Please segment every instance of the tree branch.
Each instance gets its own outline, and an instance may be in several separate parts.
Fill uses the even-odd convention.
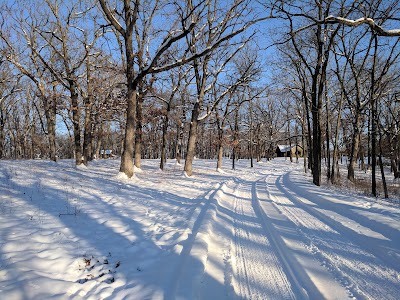
[[[400,36],[400,29],[395,29],[387,30],[378,25],[372,18],[365,17],[354,20],[349,19],[341,17],[338,17],[331,15],[320,21],[320,23],[331,24],[341,24],[354,27],[357,27],[361,25],[366,24],[370,27],[372,31],[374,31],[377,35],[382,36]]]

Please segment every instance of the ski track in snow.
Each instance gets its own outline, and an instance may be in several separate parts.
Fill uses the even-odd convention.
[[[76,169],[66,162],[53,163],[40,161],[5,162],[0,168],[0,299],[226,299],[397,299],[400,292],[400,218],[399,207],[376,203],[362,197],[313,186],[301,170],[301,165],[277,159],[271,162],[256,164],[254,169],[248,168],[245,160],[237,163],[238,170],[215,171],[215,161],[195,160],[196,175],[190,179],[184,176],[180,166],[170,163],[164,172],[157,170],[158,161],[145,161],[143,170],[132,181],[114,173],[118,168],[117,161],[96,161],[90,169]]]

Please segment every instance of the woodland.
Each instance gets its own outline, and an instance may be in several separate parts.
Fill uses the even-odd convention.
[[[370,173],[368,184],[370,193],[375,196],[381,188],[387,198],[391,181],[400,178],[400,76],[399,67],[400,45],[400,2],[392,0],[347,1],[343,0],[258,0],[179,0],[175,1],[153,0],[49,0],[11,1],[1,0],[0,12],[0,159],[74,159],[77,165],[90,165],[92,160],[107,156],[120,159],[120,171],[130,178],[141,167],[141,159],[159,159],[160,170],[164,169],[167,159],[176,159],[188,177],[194,173],[193,162],[196,158],[216,159],[216,169],[222,169],[222,158],[231,158],[233,170],[238,159],[249,159],[250,163],[273,158],[278,145],[299,145],[305,152],[304,171],[312,173],[313,183],[318,186],[325,180],[338,185],[343,179],[358,184],[355,170],[359,168]],[[346,174],[340,174],[338,161],[347,163]],[[295,162],[299,159],[291,155],[287,158]],[[384,172],[384,168],[390,168],[390,177]]]

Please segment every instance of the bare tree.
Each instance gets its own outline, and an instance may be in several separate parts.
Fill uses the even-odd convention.
[[[122,38],[125,50],[124,57],[126,64],[126,74],[128,90],[127,98],[128,102],[124,149],[121,160],[120,171],[125,173],[130,178],[133,174],[133,158],[136,115],[136,108],[138,87],[145,77],[151,74],[163,72],[196,60],[210,53],[224,42],[246,30],[250,25],[255,24],[256,19],[244,24],[233,23],[232,19],[236,17],[233,13],[238,11],[247,1],[236,1],[232,4],[231,9],[227,9],[225,15],[213,14],[218,20],[213,17],[212,9],[217,7],[205,1],[195,4],[190,1],[182,3],[174,2],[154,1],[141,3],[134,1],[124,0],[122,7],[111,8],[109,2],[105,0],[98,0],[107,20]],[[166,57],[169,48],[190,35],[197,38],[205,35],[206,26],[215,36],[207,43],[200,46],[189,42],[171,59]],[[161,13],[169,13],[170,23],[158,30],[158,37],[141,34],[156,26],[154,19]],[[134,47],[133,40],[136,36],[138,44]],[[142,65],[140,61],[143,56],[147,58]],[[151,12],[151,16],[146,15],[146,11]],[[149,37],[144,40],[144,36]],[[156,34],[155,30],[152,34]]]
[[[80,78],[83,67],[98,36],[96,30],[91,41],[87,39],[90,28],[82,29],[82,19],[88,9],[85,2],[79,1],[70,2],[45,0],[35,5],[41,5],[41,10],[27,8],[23,13],[14,15],[19,36],[26,42],[31,53],[30,57],[34,66],[35,73],[19,62],[22,57],[16,57],[16,52],[11,43],[6,40],[10,52],[8,58],[19,68],[22,73],[30,78],[37,86],[44,103],[50,133],[49,138],[54,140],[56,105],[54,95],[64,89],[68,91],[71,105],[74,134],[75,156],[77,166],[82,163],[82,149],[80,120],[81,114],[79,100],[81,93]],[[48,96],[48,89],[43,83],[50,81],[44,75],[51,78],[52,86],[50,90],[53,97]],[[52,155],[54,157],[54,141],[51,141]],[[57,83],[61,87],[56,87]]]
[[[7,62],[6,59],[0,56],[0,160],[5,156],[5,140],[6,132],[5,134],[6,126],[6,121],[10,114],[11,110],[11,106],[14,105],[13,101],[9,101],[19,89],[18,85],[21,77],[17,76],[16,79],[12,69]]]
[[[45,113],[46,121],[44,131],[48,135],[50,160],[56,161],[56,110],[57,102],[55,98],[56,93],[55,88],[56,81],[51,76],[43,66],[37,55],[29,49],[29,45],[37,45],[37,39],[33,31],[33,27],[24,27],[24,21],[15,17],[12,22],[6,24],[10,27],[3,26],[0,36],[4,43],[2,51],[5,58],[16,67],[21,74],[29,78],[35,85]],[[9,17],[14,16],[14,12],[9,8],[3,7],[3,13],[7,13]],[[54,52],[52,50],[48,59],[54,61]],[[25,55],[26,51],[30,52],[30,55]]]

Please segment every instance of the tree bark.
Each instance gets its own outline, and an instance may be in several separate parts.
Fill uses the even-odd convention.
[[[86,64],[87,64],[86,68],[87,90],[87,97],[85,97],[85,107],[84,130],[83,152],[84,164],[87,165],[89,164],[87,163],[93,159],[92,140],[93,139],[92,134],[92,110],[94,102],[94,97],[92,89],[92,83],[89,54],[86,59]]]
[[[1,160],[4,156],[4,150],[5,132],[5,119],[3,111],[0,102],[0,158]]]
[[[250,119],[249,134],[249,146],[250,164],[251,168],[253,168],[253,111],[252,102],[250,99],[249,104]]]
[[[218,144],[217,155],[217,170],[218,170],[222,169],[223,153],[223,149],[222,138],[223,137],[219,138]]]
[[[50,160],[55,161],[57,160],[56,151],[56,112],[57,102],[56,87],[57,86],[53,85],[53,93],[51,101],[44,95],[44,89],[41,93],[42,102],[44,107],[47,124],[47,131],[49,146],[49,154]]]
[[[49,144],[50,158],[53,162],[57,160],[56,139],[56,99],[54,98],[51,104],[50,112],[48,120],[48,132]]]
[[[239,144],[239,108],[237,107],[235,112],[234,125],[233,141],[232,156],[232,169],[235,170],[235,161],[237,157],[237,151],[236,151]]]
[[[161,152],[160,169],[163,170],[165,166],[167,158],[166,157],[166,146],[168,141],[167,140],[168,125],[169,121],[169,115],[171,107],[170,103],[167,103],[167,107],[166,112],[164,118],[162,134],[162,147]]]
[[[133,167],[134,141],[135,143],[135,131],[136,109],[136,89],[132,85],[128,85],[127,104],[127,113],[125,129],[124,143],[123,150],[121,158],[120,172],[125,173],[127,177],[131,178],[134,172]]]
[[[75,155],[75,159],[76,165],[78,165],[82,164],[82,156],[81,141],[80,120],[80,112],[78,100],[79,97],[75,83],[72,79],[69,83],[70,85],[70,94],[72,110],[73,123],[74,139]]]
[[[389,198],[387,185],[384,171],[384,167],[382,157],[382,136],[380,133],[379,144],[379,162],[381,174],[383,187],[384,189],[384,196],[385,198]]]
[[[217,109],[216,116],[216,120],[218,128],[217,129],[218,135],[217,154],[217,170],[222,169],[223,151],[223,128],[219,118],[218,110]]]
[[[336,123],[335,141],[334,145],[333,154],[333,158],[331,176],[331,180],[332,184],[333,184],[337,183],[337,179],[339,178],[338,157],[338,145],[339,133],[341,121],[342,108],[343,100],[343,93],[340,98],[339,104],[338,115]],[[337,169],[337,172],[334,170]]]
[[[329,104],[329,99],[327,93],[327,84],[325,81],[325,98],[326,118],[326,147],[327,163],[327,179],[330,180],[331,178],[331,163],[330,144],[330,123]]]
[[[189,138],[187,148],[186,158],[185,163],[184,169],[185,173],[189,176],[192,176],[193,172],[192,166],[195,155],[196,143],[197,137],[198,119],[200,112],[200,103],[196,102],[192,111],[191,124],[190,123]]]
[[[359,140],[360,134],[359,136],[360,129],[361,117],[359,113],[357,112],[355,121],[353,125],[354,130],[352,140],[352,145],[351,149],[350,158],[348,169],[348,179],[353,182],[355,178],[355,170],[358,153],[360,138]]]
[[[181,94],[182,116],[181,114],[181,116],[180,123],[178,129],[179,133],[178,136],[177,151],[176,157],[178,165],[179,164],[181,164],[182,155],[183,151],[183,146],[184,130],[184,126],[186,119],[185,101],[186,89],[185,87],[184,93]]]
[[[140,96],[138,96],[137,101],[136,120],[136,124],[135,145],[134,164],[139,170],[141,167],[142,145],[142,130],[143,124],[142,126],[143,120],[143,96],[140,92]]]

